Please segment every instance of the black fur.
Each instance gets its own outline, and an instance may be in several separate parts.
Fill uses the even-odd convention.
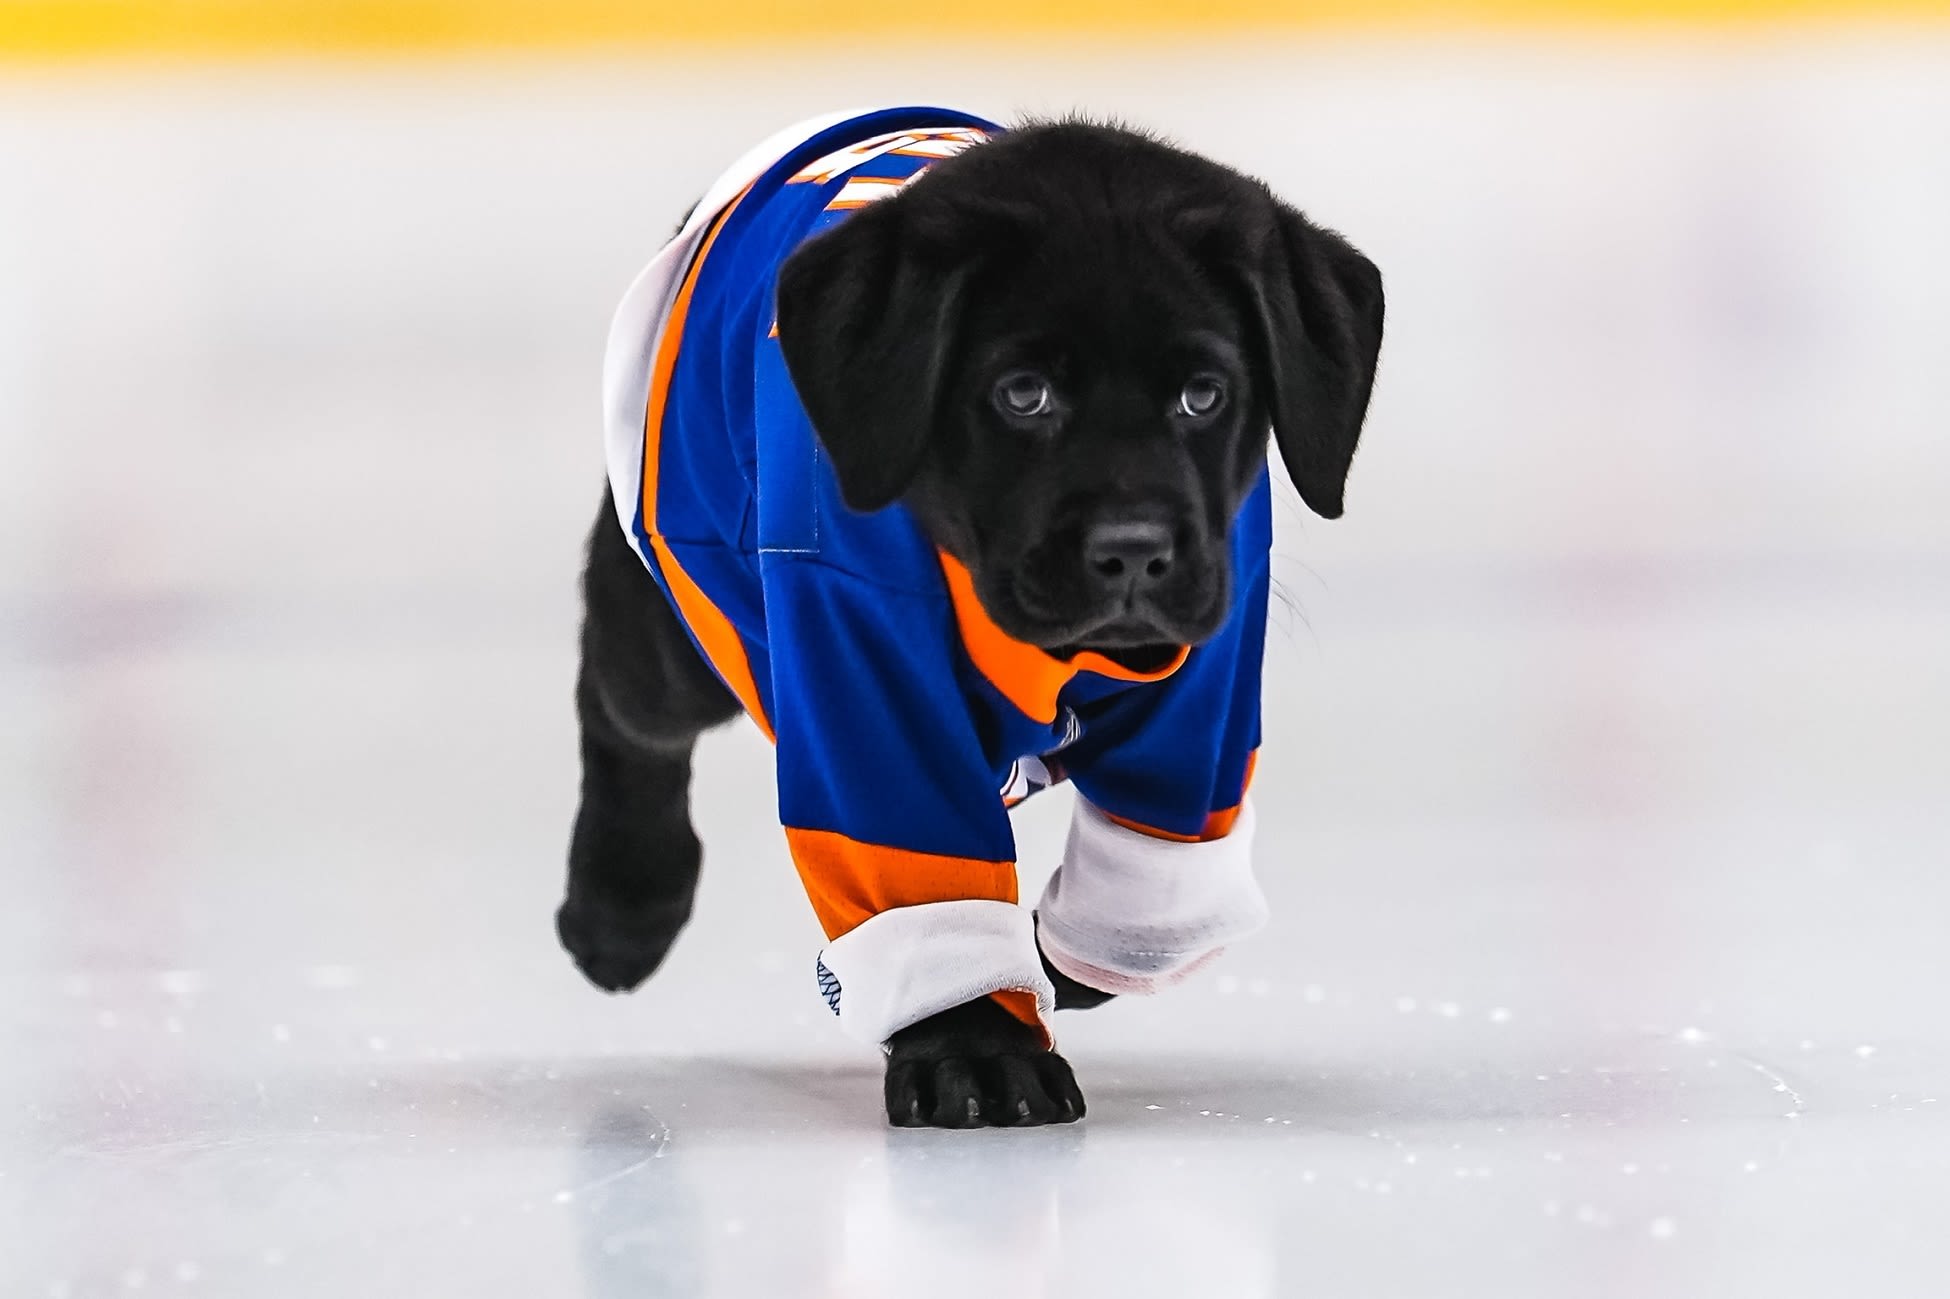
[[[1337,518],[1373,380],[1384,316],[1380,273],[1363,255],[1235,171],[1122,128],[1071,122],[1023,127],[936,166],[900,194],[871,205],[799,248],[781,269],[777,293],[780,346],[849,506],[867,512],[903,500],[935,540],[969,567],[985,609],[1006,632],[1060,654],[1093,648],[1142,668],[1170,647],[1205,640],[1221,626],[1232,601],[1226,530],[1264,462],[1269,425],[1296,489],[1317,514]],[[584,778],[558,932],[586,976],[611,992],[633,988],[658,967],[689,914],[700,854],[688,817],[689,761],[697,734],[739,712],[632,553],[605,500],[589,543],[578,701]],[[885,1101],[890,1122],[955,1126],[1073,1121],[1085,1108],[1069,1065],[1028,1028],[985,997],[901,1030],[889,1043]],[[1094,1006],[1110,997],[1051,971],[1062,1008]],[[1048,405],[1027,415],[1012,398],[1036,391]],[[1194,386],[1203,395],[1222,393],[1214,409],[1192,412]]]
[[[626,540],[606,494],[591,531],[583,580],[585,612],[576,695],[582,766],[581,798],[570,845],[566,896],[557,914],[558,936],[587,978],[610,993],[633,990],[659,966],[691,912],[702,850],[689,819],[690,765],[696,737],[704,730],[738,716],[741,706],[693,646],[677,617]]]

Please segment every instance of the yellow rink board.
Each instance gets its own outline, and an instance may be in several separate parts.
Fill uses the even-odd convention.
[[[196,0],[0,0],[0,60],[29,61],[137,55],[244,56],[304,53],[423,53],[536,49],[568,50],[830,37],[966,37],[1031,32],[1095,32],[1131,35],[1325,29],[1430,32],[1599,26],[1788,26],[1861,23],[1950,23],[1950,0],[1301,0],[1211,0],[1207,3],[1148,3],[1144,0],[993,0],[967,8],[868,0],[691,0]]]

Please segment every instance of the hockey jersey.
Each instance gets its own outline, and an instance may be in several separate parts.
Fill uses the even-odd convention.
[[[1257,746],[1270,532],[1269,486],[1263,474],[1230,529],[1236,601],[1222,632],[1149,673],[1088,652],[1063,661],[1003,633],[983,612],[966,569],[935,547],[902,505],[863,515],[848,510],[786,371],[776,334],[773,299],[778,268],[798,244],[1000,129],[962,112],[907,106],[801,122],[756,148],[723,176],[628,291],[612,325],[605,365],[606,450],[618,521],[707,660],[776,747],[779,813],[800,878],[829,940],[814,964],[819,989],[847,1032],[875,1043],[939,1010],[986,995],[1039,1026],[1054,1001],[1037,945],[1063,973],[1106,992],[1147,992],[1176,980],[1264,921],[1264,901],[1249,869],[1252,813],[1246,794]],[[1033,915],[1018,904],[1010,805],[1066,777],[1080,794],[1063,862]]]

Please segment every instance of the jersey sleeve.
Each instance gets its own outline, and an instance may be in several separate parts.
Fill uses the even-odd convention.
[[[1117,697],[1087,722],[1085,740],[1062,756],[1078,796],[1062,863],[1038,905],[1039,939],[1051,964],[1073,979],[1102,991],[1125,994],[1152,993],[1186,977],[1214,958],[1224,947],[1264,926],[1267,906],[1252,871],[1253,812],[1248,794],[1260,738],[1260,691],[1268,586],[1264,548],[1253,571],[1240,574],[1244,592],[1221,635],[1194,650],[1180,671],[1163,683]]]
[[[772,702],[781,818],[797,870],[829,940],[815,966],[822,993],[848,1034],[875,1043],[938,1011],[987,995],[1038,1027],[1055,1000],[1038,958],[1031,913],[1018,905],[1013,834],[953,663],[951,614],[942,598],[882,586],[807,556],[766,555],[764,587],[772,649]]]

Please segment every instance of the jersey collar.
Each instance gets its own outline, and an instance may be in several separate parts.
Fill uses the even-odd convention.
[[[965,648],[978,671],[1022,713],[1047,725],[1057,720],[1059,693],[1082,671],[1117,680],[1138,683],[1161,681],[1175,673],[1187,660],[1191,647],[1183,645],[1166,665],[1152,672],[1136,672],[1095,651],[1084,651],[1069,659],[1058,659],[1040,648],[1012,637],[995,624],[979,601],[969,569],[943,550],[938,555]]]

